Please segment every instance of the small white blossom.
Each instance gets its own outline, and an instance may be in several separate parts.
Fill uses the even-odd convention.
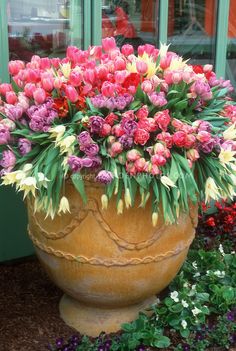
[[[200,276],[200,274],[201,273],[197,272],[192,276],[195,278]]]
[[[201,310],[196,307],[192,310],[193,315],[195,316],[202,312]]]
[[[185,328],[186,330],[187,324],[187,323],[184,319],[183,321],[182,319],[181,324],[184,330]]]
[[[235,253],[235,251],[232,251],[231,254],[234,255]]]
[[[219,250],[222,256],[225,256],[225,254],[222,244],[219,245]]]
[[[173,299],[175,302],[179,302],[178,293],[179,292],[175,291],[173,293],[172,291],[170,295],[171,299]]]
[[[197,270],[198,269],[197,264],[197,262],[195,261],[191,263],[193,264],[192,265],[195,270]]]
[[[189,306],[187,302],[184,300],[182,300],[181,302],[183,306],[183,307],[187,308]]]
[[[218,270],[213,272],[214,274],[215,275],[219,278],[224,278],[225,276],[225,272],[223,271]]]
[[[183,285],[183,287],[188,288],[189,287],[189,283],[187,282],[186,281]]]

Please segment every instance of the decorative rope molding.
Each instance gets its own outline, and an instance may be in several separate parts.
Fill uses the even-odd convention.
[[[171,251],[167,251],[166,253],[153,256],[148,256],[141,258],[129,258],[131,259],[121,258],[118,259],[114,258],[110,258],[106,259],[94,257],[89,258],[84,256],[77,256],[73,254],[67,253],[60,250],[56,250],[51,247],[44,244],[34,237],[31,232],[29,228],[28,229],[29,235],[34,245],[43,251],[54,256],[79,263],[94,265],[99,265],[108,267],[115,266],[137,265],[141,264],[145,264],[154,262],[158,262],[171,257],[179,254],[190,246],[194,238],[193,234],[188,241],[180,248]]]
[[[89,198],[85,209],[82,209],[79,211],[72,208],[72,213],[74,213],[74,216],[70,224],[68,225],[62,230],[58,232],[48,232],[41,226],[36,217],[34,213],[30,204],[31,211],[31,215],[33,218],[36,225],[40,230],[41,234],[48,239],[57,240],[63,238],[71,233],[76,227],[78,228],[83,221],[88,215],[91,212],[94,217],[101,228],[105,231],[109,238],[113,241],[120,247],[124,248],[128,250],[141,250],[150,246],[157,240],[165,229],[165,225],[163,224],[158,228],[153,228],[154,233],[150,239],[137,243],[131,243],[119,237],[119,235],[114,232],[109,225],[105,220],[100,210],[98,202],[94,198]],[[192,225],[195,229],[196,225],[196,221],[190,210],[190,217]]]

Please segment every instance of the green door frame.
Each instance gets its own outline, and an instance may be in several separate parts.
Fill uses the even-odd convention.
[[[1,209],[0,214],[1,229],[0,238],[0,261],[7,260],[18,257],[32,254],[33,250],[29,240],[26,235],[26,212],[19,196],[14,195],[12,190],[0,188],[0,205]],[[91,45],[100,45],[102,36],[102,0],[82,0],[82,12],[80,6],[80,0],[71,0],[71,45],[77,45],[77,39],[83,35],[83,47],[85,48]],[[217,76],[225,77],[226,63],[227,41],[229,6],[230,0],[218,0],[217,7],[217,26],[215,42],[216,43],[215,60],[215,69]],[[8,34],[7,5],[7,0],[0,0],[0,82],[9,82],[8,65],[9,57]],[[159,0],[158,40],[163,43],[167,43],[168,29],[168,12],[169,0]]]

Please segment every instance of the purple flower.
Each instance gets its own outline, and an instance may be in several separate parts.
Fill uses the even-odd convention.
[[[227,140],[225,141],[220,145],[222,149],[226,150],[235,151],[236,151],[236,142],[232,140]]]
[[[161,107],[165,105],[166,103],[167,105],[167,100],[166,100],[164,92],[156,93],[158,92],[154,92],[149,95],[149,98],[152,104],[155,106]]]
[[[227,320],[230,321],[234,321],[235,317],[234,313],[231,311],[229,312],[228,312],[226,316],[227,316]]]
[[[89,118],[90,128],[92,133],[98,133],[100,132],[102,128],[104,123],[104,119],[102,117],[98,116],[92,116]]]
[[[104,99],[103,95],[99,94],[101,95],[98,95],[94,97],[91,98],[91,101],[94,107],[97,108],[103,108],[105,105],[105,97]]]
[[[122,135],[119,139],[119,141],[122,145],[124,149],[128,149],[132,147],[133,143],[133,138],[127,135]]]
[[[25,155],[30,152],[32,148],[32,144],[31,143],[28,139],[24,138],[20,138],[18,142],[18,145],[21,155]]]
[[[134,135],[135,130],[136,130],[138,125],[136,124],[138,123],[132,120],[125,120],[123,121],[122,121],[121,125],[127,135],[132,136]]]
[[[97,155],[99,151],[99,146],[97,144],[93,143],[90,144],[82,147],[81,145],[80,150],[83,151],[87,156],[91,157]]]
[[[90,158],[92,161],[92,163],[91,168],[95,169],[100,167],[102,165],[102,161],[100,157],[99,156],[95,156]]]
[[[200,121],[198,128],[198,131],[204,131],[211,132],[212,128],[212,126],[209,122],[205,121]]]
[[[212,152],[213,148],[218,145],[217,141],[219,140],[214,140],[216,139],[212,138],[207,142],[203,143],[199,145],[199,149],[205,153],[209,153]]]
[[[95,179],[96,179],[96,181],[101,183],[103,184],[107,184],[111,183],[113,179],[113,174],[109,171],[103,170],[99,172]]]
[[[86,157],[82,159],[83,163],[83,167],[87,168],[91,168],[93,164],[93,159],[90,158],[90,157]]]
[[[83,163],[83,159],[73,155],[71,157],[70,155],[67,162],[69,166],[73,173],[74,172],[78,172],[82,169],[84,165]]]
[[[89,133],[90,132],[84,131],[80,133],[77,138],[79,144],[82,145],[87,145],[91,143],[92,141],[92,139]]]
[[[8,104],[6,104],[5,107],[5,113],[7,117],[13,121],[19,120],[22,116],[23,112],[23,108],[22,107]]]
[[[47,132],[48,130],[51,126],[55,118],[59,117],[58,116],[57,112],[52,107],[52,103],[51,98],[50,100],[43,104],[39,105],[34,105],[30,107],[27,111],[28,117],[30,118],[30,122],[29,125],[32,130],[36,132],[43,132],[41,131]]]
[[[10,133],[8,127],[1,124],[0,125],[0,145],[2,145],[7,144],[10,140]]]
[[[2,152],[2,159],[0,161],[0,166],[1,166],[9,171],[13,169],[15,165],[16,161],[16,159],[15,155],[12,151],[8,150]]]

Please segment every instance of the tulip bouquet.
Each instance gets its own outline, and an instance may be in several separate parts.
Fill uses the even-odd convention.
[[[217,78],[210,65],[200,66],[193,66],[163,45],[158,49],[148,44],[139,46],[136,55],[131,45],[124,45],[120,50],[116,45],[114,38],[104,38],[101,46],[93,46],[84,51],[74,47],[68,47],[65,59],[32,57],[31,62],[13,61],[9,62],[9,71],[12,78],[11,84],[4,83],[0,84],[0,168],[2,184],[13,185],[26,196],[34,197],[35,210],[44,212],[52,217],[63,212],[70,211],[70,205],[65,192],[65,180],[70,177],[75,187],[86,203],[86,188],[83,183],[87,176],[93,176],[94,181],[104,184],[104,193],[101,200],[103,208],[107,207],[111,196],[117,196],[117,213],[122,213],[124,204],[127,208],[134,205],[136,195],[140,197],[140,206],[144,207],[147,201],[152,201],[152,215],[153,224],[157,224],[158,212],[162,207],[166,223],[172,223],[177,220],[180,211],[188,211],[189,202],[207,201],[214,199],[233,197],[235,184],[236,124],[236,106],[230,96],[233,89],[229,81]]]

